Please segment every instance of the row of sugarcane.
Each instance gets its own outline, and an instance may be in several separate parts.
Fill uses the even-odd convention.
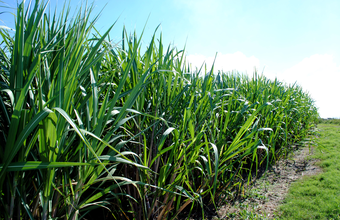
[[[87,7],[83,6],[71,18],[69,9],[65,7],[59,14],[46,12],[47,4],[37,0],[27,7],[22,3],[18,5],[14,32],[1,27],[0,70],[0,147],[0,219],[90,219],[94,218],[113,219],[173,219],[199,212],[203,215],[206,204],[217,205],[232,190],[251,180],[254,171],[267,166],[286,154],[292,144],[303,141],[315,124],[318,114],[313,101],[299,86],[284,84],[276,80],[270,80],[255,71],[253,77],[232,72],[219,72],[204,65],[199,69],[192,69],[186,61],[185,52],[170,46],[164,48],[161,35],[156,40],[156,30],[148,46],[143,50],[141,43],[142,36],[130,35],[123,28],[121,44],[117,45],[110,40],[109,33],[113,26],[103,34],[98,33],[94,26],[98,16],[91,20],[93,5]]]

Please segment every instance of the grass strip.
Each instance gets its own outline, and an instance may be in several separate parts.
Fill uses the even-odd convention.
[[[318,175],[312,176],[307,176],[292,184],[284,203],[280,208],[282,212],[281,219],[340,219],[340,143],[340,126],[337,122],[332,124],[319,124],[318,127],[320,136],[317,140],[317,145],[315,153],[312,157],[321,160],[316,164],[323,168],[324,172]]]

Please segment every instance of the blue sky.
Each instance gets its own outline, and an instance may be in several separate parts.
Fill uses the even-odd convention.
[[[272,79],[277,78],[288,83],[298,82],[306,92],[307,90],[316,102],[321,117],[340,117],[340,88],[339,84],[340,80],[340,0],[287,0],[283,1],[275,0],[245,0],[241,1],[229,0],[143,0],[110,0],[97,0],[95,10],[96,14],[106,5],[96,26],[103,32],[118,19],[116,24],[111,33],[111,37],[119,42],[123,25],[131,32],[135,30],[140,33],[149,18],[144,35],[144,45],[147,45],[156,27],[160,24],[164,44],[172,44],[181,49],[186,45],[186,51],[188,58],[193,65],[200,66],[204,60],[209,66],[217,52],[216,68],[227,71],[236,69],[241,72],[252,74],[254,66],[267,77]],[[13,25],[13,18],[9,13],[0,14],[0,19],[8,26]],[[51,0],[52,9],[57,4],[60,9],[64,1]],[[71,0],[72,9],[76,9],[83,1]],[[15,1],[4,0],[9,6],[16,7]]]

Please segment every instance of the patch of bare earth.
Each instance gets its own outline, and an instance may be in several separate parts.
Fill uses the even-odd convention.
[[[295,151],[293,155],[285,159],[279,161],[273,166],[250,186],[246,189],[243,195],[239,196],[239,198],[231,204],[224,205],[217,210],[217,214],[211,219],[236,219],[255,218],[272,219],[276,217],[278,213],[278,206],[282,204],[291,183],[304,176],[309,175],[315,175],[323,171],[315,164],[317,161],[308,157],[313,154],[313,148],[304,147]]]

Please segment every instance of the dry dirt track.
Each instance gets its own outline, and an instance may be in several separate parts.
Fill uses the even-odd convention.
[[[310,159],[307,157],[312,154],[314,149],[309,147],[305,147],[296,151],[293,155],[286,159],[280,161],[268,171],[266,175],[256,181],[252,187],[248,189],[249,193],[243,197],[243,198],[232,205],[228,204],[221,207],[217,211],[217,215],[210,219],[243,219],[242,214],[246,213],[246,210],[253,215],[265,217],[268,219],[275,218],[275,216],[278,212],[278,207],[283,201],[288,191],[290,184],[305,175],[314,175],[322,172],[321,168],[315,165],[316,160]]]

